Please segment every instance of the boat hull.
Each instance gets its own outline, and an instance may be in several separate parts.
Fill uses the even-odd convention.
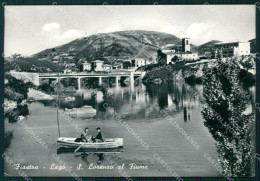
[[[84,145],[80,148],[83,149],[97,149],[110,148],[114,148],[123,147],[123,138],[113,138],[105,139],[105,141],[103,142],[87,142],[89,143],[81,142],[75,142],[75,138],[61,137],[57,139],[58,144],[66,148],[77,148],[83,144]]]

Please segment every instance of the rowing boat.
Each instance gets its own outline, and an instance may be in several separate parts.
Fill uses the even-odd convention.
[[[108,138],[103,142],[75,142],[76,138],[61,137],[57,139],[57,142],[62,146],[68,148],[76,148],[80,146],[81,146],[81,149],[91,149],[108,148],[114,148],[123,147],[123,138]],[[84,144],[83,145],[83,146],[80,145]]]
[[[81,152],[85,154],[102,154],[115,153],[113,154],[121,153],[123,152],[123,148],[121,147],[117,148],[107,148],[91,149],[81,149],[78,151],[76,152]],[[57,155],[62,154],[67,154],[74,153],[75,149],[76,148],[69,148],[61,147],[57,149]]]

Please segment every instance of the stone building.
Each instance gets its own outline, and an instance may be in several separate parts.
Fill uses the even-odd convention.
[[[237,56],[248,55],[250,54],[250,42],[242,42],[236,41],[238,42],[223,42],[217,43],[214,45],[214,49],[212,53],[213,57],[214,58],[218,58],[216,57],[218,53],[220,51],[224,58],[225,57]]]

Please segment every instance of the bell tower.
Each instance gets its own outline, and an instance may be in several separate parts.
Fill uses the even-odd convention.
[[[185,52],[190,51],[190,38],[182,38],[182,52]]]

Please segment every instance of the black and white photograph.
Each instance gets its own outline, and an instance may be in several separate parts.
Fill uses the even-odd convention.
[[[128,181],[132,181],[136,177],[174,177],[179,181],[183,181],[187,177],[223,177],[229,181],[233,181],[235,177],[254,177],[256,170],[255,164],[260,161],[260,156],[256,151],[256,112],[260,110],[260,106],[256,101],[256,61],[260,61],[260,56],[256,47],[256,11],[260,11],[260,4],[242,5],[214,5],[207,2],[197,5],[162,5],[158,2],[148,5],[113,5],[108,2],[98,5],[62,5],[54,1],[48,5],[13,5],[3,2],[4,16],[4,92],[2,105],[4,116],[4,152],[1,156],[4,161],[4,177],[21,177],[28,181],[32,181],[36,177],[72,177],[77,181],[81,181],[85,177],[122,177]]]

